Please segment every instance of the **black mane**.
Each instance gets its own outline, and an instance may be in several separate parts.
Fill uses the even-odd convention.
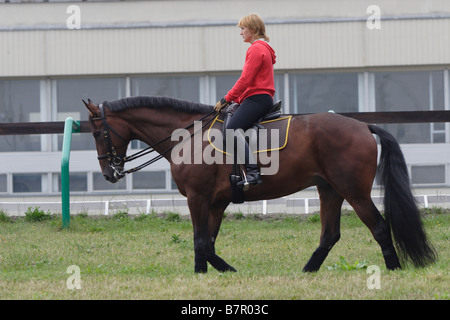
[[[212,106],[210,106],[194,102],[187,101],[169,97],[151,96],[135,96],[113,101],[106,101],[102,104],[109,108],[113,112],[118,112],[130,109],[145,107],[145,108],[158,109],[170,109],[176,111],[194,114],[198,113],[202,114],[206,114],[212,112]]]

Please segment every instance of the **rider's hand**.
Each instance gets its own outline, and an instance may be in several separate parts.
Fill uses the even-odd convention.
[[[216,103],[215,108],[214,106],[215,111],[219,112],[225,107],[229,105],[230,103],[225,100],[225,98],[222,98],[221,100]]]

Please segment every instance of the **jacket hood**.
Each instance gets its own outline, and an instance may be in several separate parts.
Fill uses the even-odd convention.
[[[276,57],[275,52],[271,46],[266,41],[262,40],[258,40],[254,42],[259,44],[262,45],[263,45],[268,49],[271,54],[272,59],[272,63],[275,64],[276,62]]]

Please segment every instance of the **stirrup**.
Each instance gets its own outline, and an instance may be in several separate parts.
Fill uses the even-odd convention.
[[[246,175],[245,171],[242,171],[243,178],[244,178],[243,180],[238,182],[237,185],[238,186],[242,186],[244,191],[246,191],[248,190],[250,185],[258,185],[262,184],[262,180],[259,172],[255,172],[251,175],[252,177],[254,173],[255,174],[254,179],[253,178],[250,182],[247,178],[247,173]]]

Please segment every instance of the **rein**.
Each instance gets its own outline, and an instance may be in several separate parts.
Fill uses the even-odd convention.
[[[118,133],[107,123],[105,114],[103,104],[99,104],[101,118],[92,118],[92,121],[101,120],[104,128],[104,136],[108,150],[106,154],[97,156],[98,160],[102,160],[106,159],[109,161],[109,165],[114,171],[115,178],[122,178],[126,175],[140,170],[163,158],[165,154],[171,151],[177,144],[165,150],[158,155],[146,162],[133,168],[123,171],[123,167],[119,164],[133,161],[157,150],[153,148],[170,139],[171,135],[165,138],[148,147],[129,156],[125,154],[118,154],[112,142],[110,132],[113,133],[126,143],[129,142]],[[201,121],[218,112],[214,110],[196,121]],[[204,124],[200,130],[202,130],[215,119],[213,117]],[[186,130],[194,126],[195,122],[185,127]],[[190,136],[191,138],[197,133],[193,132]],[[178,143],[184,142],[182,140]]]

